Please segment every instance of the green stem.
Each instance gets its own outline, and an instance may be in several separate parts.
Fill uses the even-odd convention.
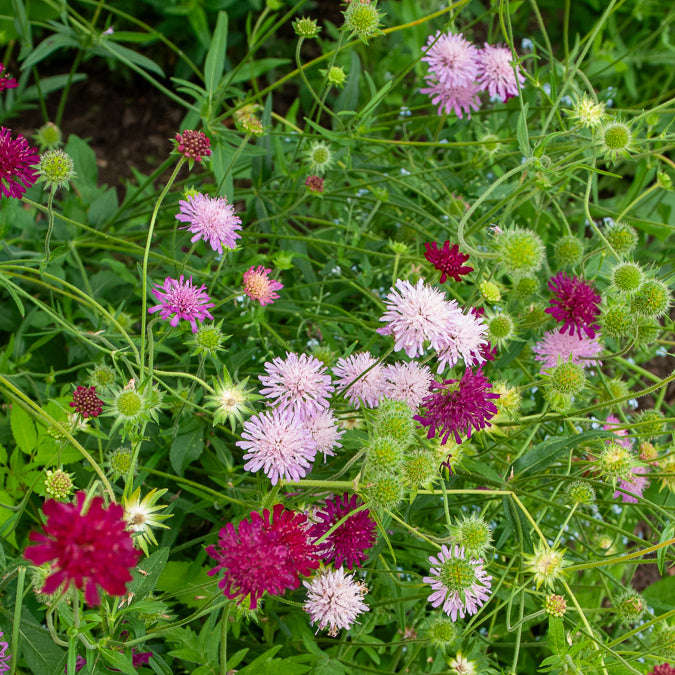
[[[45,257],[41,266],[41,271],[43,271],[49,261],[50,255],[50,242],[53,230],[54,222],[54,218],[53,203],[55,191],[50,189],[47,203],[48,225],[45,241]]]
[[[19,654],[18,655],[20,629],[23,599],[24,586],[25,580],[26,568],[22,566],[18,568],[16,598],[14,612],[11,645],[11,666],[10,675],[14,675],[16,671]]]
[[[224,608],[221,623],[221,631],[220,654],[220,669],[219,671],[220,675],[227,675],[228,672],[227,667],[227,637],[230,611],[231,605],[229,604]]]

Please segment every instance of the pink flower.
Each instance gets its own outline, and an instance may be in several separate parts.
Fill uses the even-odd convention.
[[[432,263],[435,269],[441,272],[440,283],[444,283],[449,277],[460,283],[461,276],[470,273],[474,268],[463,264],[469,259],[469,255],[459,252],[458,244],[454,244],[450,248],[450,241],[445,241],[440,251],[436,242],[429,243],[425,243],[426,251],[424,256],[428,261]]]
[[[288,409],[281,410],[276,408],[268,412],[262,412],[250,418],[244,425],[242,439],[235,444],[247,452],[242,458],[247,462],[244,466],[244,470],[254,472],[261,470],[270,478],[272,485],[276,485],[279,479],[297,481],[304,477],[311,468],[317,452],[317,443],[296,416]]]
[[[9,76],[9,74],[5,72],[5,67],[3,63],[0,63],[0,92],[8,89],[17,88],[18,84],[15,78]]]
[[[604,347],[599,341],[599,335],[592,339],[586,336],[577,335],[573,333],[568,335],[557,330],[547,332],[543,337],[531,350],[536,354],[535,360],[542,362],[541,373],[545,372],[546,369],[554,367],[560,362],[571,362],[590,367],[603,365],[601,360],[593,358],[603,351]]]
[[[170,325],[176,327],[181,319],[189,321],[193,333],[197,333],[197,321],[202,322],[207,318],[214,320],[208,309],[215,306],[206,292],[206,285],[197,288],[193,285],[192,276],[186,283],[182,274],[178,280],[167,277],[163,287],[158,286],[151,291],[160,303],[148,309],[150,314],[160,311],[160,317],[165,320],[170,319]]]
[[[457,306],[457,311],[443,338],[437,347],[439,364],[437,369],[437,373],[443,372],[447,366],[453,367],[461,357],[467,367],[483,363],[485,359],[485,352],[488,348],[487,333],[487,328],[482,318],[475,312],[462,313]]]
[[[319,567],[320,562],[314,546],[309,543],[306,528],[306,515],[284,510],[282,505],[276,504],[270,518],[270,510],[264,509],[262,516],[256,512],[250,513],[250,520],[241,520],[237,529],[230,523],[220,530],[218,544],[206,547],[207,554],[219,564],[207,574],[214,575],[223,570],[223,577],[218,584],[225,596],[231,599],[238,598],[239,604],[248,596],[251,609],[256,609],[260,598],[266,592],[272,595],[282,595],[286,589],[296,589],[299,585],[299,575],[306,576]]]
[[[253,265],[243,274],[243,287],[246,294],[251,300],[256,300],[262,305],[271,304],[280,297],[275,291],[283,289],[283,284],[267,276],[271,273],[271,270],[260,265],[256,269]]]
[[[368,352],[360,352],[338,360],[336,366],[332,369],[337,379],[335,384],[338,392],[344,391],[346,397],[357,410],[362,403],[371,408],[377,407],[386,387],[384,366]]]
[[[37,170],[32,167],[38,164],[39,158],[37,151],[29,146],[25,138],[20,133],[16,139],[12,138],[10,130],[4,127],[0,127],[0,195],[20,199],[28,188],[34,184],[38,177]]]
[[[241,235],[236,231],[241,229],[241,221],[234,211],[234,207],[228,203],[226,199],[221,197],[213,198],[198,193],[190,195],[186,200],[179,200],[180,210],[176,217],[179,221],[189,223],[184,229],[188,229],[194,236],[190,239],[193,243],[201,239],[208,242],[212,249],[220,254],[223,254],[223,247],[232,250],[236,248],[236,241]]]
[[[175,139],[177,152],[184,155],[187,159],[201,162],[204,156],[209,156],[213,153],[210,148],[210,140],[205,134],[200,131],[192,130],[186,130],[181,133],[176,134]]]
[[[544,311],[550,314],[556,321],[565,323],[559,332],[564,333],[569,330],[570,334],[577,332],[581,336],[582,329],[591,338],[595,337],[596,331],[600,326],[595,322],[600,312],[599,304],[602,299],[591,283],[577,277],[570,278],[566,273],[560,272],[549,280],[548,286],[555,296],[550,302],[551,306]]]
[[[428,37],[424,55],[420,60],[428,63],[429,69],[426,79],[430,83],[439,83],[447,87],[463,87],[471,84],[478,78],[478,49],[460,34],[448,33],[441,35],[439,30],[435,35]]]
[[[83,418],[92,417],[96,417],[101,414],[104,403],[96,394],[96,390],[94,386],[88,388],[83,386],[77,386],[72,395],[74,400],[68,406],[75,408],[75,412],[81,414]]]
[[[313,356],[288,352],[285,360],[277,357],[271,362],[265,362],[265,369],[268,375],[260,375],[259,378],[264,387],[260,390],[260,394],[270,399],[275,399],[275,404],[282,410],[289,409],[298,415],[300,420],[308,418],[328,407],[329,403],[328,399],[334,389],[324,364]]]
[[[603,430],[611,431],[618,437],[614,442],[627,449],[631,449],[633,443],[630,438],[624,438],[629,434],[626,428],[617,428],[617,425],[621,425],[621,422],[613,415],[609,415],[606,420],[606,424],[603,426]],[[612,441],[608,439],[606,443],[611,443]]]
[[[398,362],[385,367],[385,377],[387,385],[385,391],[385,396],[393,400],[404,401],[414,410],[418,409],[423,400],[429,394],[429,386],[434,379],[428,366],[421,366],[415,361],[410,362]]]
[[[478,94],[480,90],[480,86],[474,83],[470,83],[465,85],[452,87],[441,83],[435,83],[428,87],[420,89],[420,93],[429,95],[432,103],[438,106],[438,115],[455,113],[459,119],[463,119],[463,113],[466,112],[469,119],[471,118],[471,111],[477,111],[480,107],[480,101]]]
[[[312,438],[316,443],[316,453],[322,452],[325,458],[334,455],[333,449],[342,447],[340,440],[345,431],[338,428],[338,422],[333,413],[330,409],[322,409],[311,417],[303,421],[303,425]]]
[[[37,543],[27,548],[23,554],[26,559],[37,565],[52,562],[52,570],[41,589],[44,594],[54,593],[62,584],[72,585],[84,590],[86,603],[97,606],[100,602],[98,586],[111,595],[122,596],[126,594],[126,584],[132,580],[130,570],[137,562],[141,552],[134,548],[131,535],[127,532],[121,505],[113,504],[104,509],[102,497],[94,497],[85,513],[83,509],[87,494],[81,490],[77,495],[77,504],[63,503],[53,500],[46,501],[43,510],[47,518],[43,533],[32,532],[29,536],[30,540]]]
[[[624,503],[638,503],[638,498],[642,498],[644,489],[649,485],[649,480],[645,475],[650,469],[644,466],[636,466],[631,469],[632,477],[632,481],[626,481],[620,478],[618,484],[619,489],[616,490],[613,495],[613,499],[621,498]]]
[[[478,51],[478,67],[479,75],[477,79],[483,90],[486,90],[491,98],[497,97],[503,102],[518,94],[518,83],[522,86],[526,80],[519,68],[513,64],[511,51],[508,47],[492,46],[485,42],[484,48]]]

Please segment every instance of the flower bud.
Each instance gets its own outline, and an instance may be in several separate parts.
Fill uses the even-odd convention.
[[[53,470],[46,470],[45,485],[45,493],[50,497],[60,501],[66,501],[74,489],[74,485],[72,479],[72,475],[67,473],[61,469]]]
[[[55,148],[62,144],[62,134],[59,128],[52,122],[46,122],[43,126],[39,128],[33,138],[39,146],[40,151],[50,150]]]
[[[642,269],[638,264],[630,262],[620,263],[614,267],[610,274],[613,288],[619,293],[629,295],[635,293],[639,288],[644,276]]]
[[[568,234],[557,241],[554,248],[554,255],[556,260],[561,267],[571,267],[577,265],[581,260],[584,250],[584,244],[577,238]]]
[[[53,192],[61,188],[68,188],[70,180],[75,176],[73,160],[69,155],[62,150],[58,149],[53,149],[45,152],[40,158],[37,171],[40,175],[40,180],[45,183],[45,188]]]
[[[592,486],[586,482],[578,479],[570,484],[567,489],[567,494],[571,502],[582,505],[591,504],[595,501],[595,492]]]
[[[296,34],[300,37],[306,39],[311,39],[317,37],[321,29],[317,24],[316,20],[311,19],[304,17],[295,20],[292,25]]]
[[[326,76],[328,83],[334,86],[341,88],[343,87],[347,76],[345,72],[342,68],[337,66],[332,66],[328,71]]]
[[[611,225],[604,233],[605,237],[619,257],[624,257],[631,253],[636,247],[638,240],[638,233],[633,227],[623,222],[619,222]]]
[[[667,313],[671,303],[671,292],[669,287],[664,283],[657,279],[649,279],[642,284],[636,294],[632,299],[631,305],[631,309],[640,316],[646,318],[657,318],[662,316]]]
[[[126,477],[131,467],[132,457],[132,452],[130,448],[120,447],[110,452],[108,458],[108,462],[114,479],[121,477]]]
[[[503,232],[497,240],[497,247],[498,259],[508,274],[515,278],[531,275],[540,269],[544,261],[545,255],[545,248],[541,239],[535,232],[521,228],[516,228]]]
[[[560,618],[566,613],[567,609],[566,600],[562,595],[550,594],[544,599],[544,611],[550,616]]]
[[[564,395],[573,395],[578,393],[585,387],[586,379],[583,366],[579,364],[571,362],[562,362],[552,368],[548,369],[547,375],[549,383],[553,390]]]
[[[381,20],[384,15],[376,9],[376,2],[365,3],[352,1],[343,13],[345,18],[344,29],[350,33],[350,37],[355,36],[367,45],[370,38],[383,32],[379,28]]]

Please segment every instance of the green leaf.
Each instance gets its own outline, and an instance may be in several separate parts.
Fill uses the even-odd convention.
[[[666,612],[672,610],[673,606],[672,600],[675,596],[675,576],[669,576],[652,584],[643,591],[643,595],[648,605],[654,608],[657,613]]]
[[[40,626],[30,614],[24,604],[22,611],[21,622],[19,630],[19,640],[23,657],[28,665],[28,672],[37,673],[44,675],[62,675],[66,661],[66,653],[54,643],[47,629]]]
[[[56,33],[43,40],[31,53],[23,62],[21,66],[21,70],[25,70],[35,65],[44,59],[56,50],[67,47],[72,48],[76,48],[80,45],[73,36],[66,33]]]
[[[286,64],[291,63],[291,59],[275,58],[264,58],[251,61],[244,65],[230,78],[226,80],[227,86],[257,78],[273,69]]]
[[[662,546],[657,553],[657,565],[661,575],[665,575],[665,556],[669,546]],[[663,531],[659,540],[659,543],[663,543],[671,539],[675,536],[675,523],[670,523]]]
[[[99,650],[105,661],[111,666],[128,675],[136,675],[136,670],[133,663],[131,654],[127,655],[104,647],[99,646]]]
[[[184,469],[191,463],[199,458],[202,454],[204,443],[203,438],[204,432],[204,428],[201,424],[198,428],[188,433],[177,436],[172,443],[170,451],[170,460],[173,468],[179,476],[183,476]]]
[[[202,607],[209,601],[209,597],[217,587],[217,579],[208,575],[207,569],[193,562],[171,561],[166,564],[157,581],[156,588],[170,594],[178,601],[189,607],[196,608]]]
[[[37,433],[35,425],[31,416],[21,407],[17,403],[13,403],[10,415],[10,423],[12,434],[17,445],[24,453],[31,454],[35,448],[37,443]]]
[[[219,11],[216,26],[208,53],[206,57],[204,71],[206,90],[211,101],[223,74],[227,46],[228,28],[228,14],[223,11]]]
[[[548,644],[552,651],[556,654],[564,654],[567,650],[568,645],[567,644],[563,622],[562,618],[550,616],[549,619]]]
[[[107,57],[111,55],[127,65],[133,64],[144,70],[152,72],[162,77],[165,77],[163,70],[157,63],[147,57],[119,44],[107,40],[100,43],[98,48],[92,50]]]
[[[531,155],[531,151],[527,129],[527,115],[529,104],[526,103],[518,119],[516,131],[516,135],[520,151],[524,156],[529,158]]]
[[[144,560],[141,560],[133,572],[133,580],[129,586],[129,591],[134,594],[137,598],[142,599],[153,590],[168,560],[170,551],[170,547],[163,547],[153,553]]]

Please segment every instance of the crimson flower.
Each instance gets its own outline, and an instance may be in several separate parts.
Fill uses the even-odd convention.
[[[475,268],[462,264],[469,259],[469,255],[459,252],[458,244],[454,244],[450,248],[450,242],[446,240],[440,251],[436,242],[429,243],[425,243],[426,248],[425,257],[437,270],[441,272],[440,283],[444,283],[449,276],[458,282],[461,282],[461,275],[466,275]]]
[[[213,153],[210,148],[210,140],[203,132],[195,130],[186,130],[175,135],[176,147],[177,152],[185,156],[187,159],[201,162],[204,156],[209,156]]]
[[[551,306],[544,311],[550,314],[556,321],[565,323],[559,332],[564,333],[569,331],[572,336],[576,331],[581,338],[583,330],[589,338],[594,338],[599,325],[595,321],[600,313],[600,307],[601,297],[591,283],[577,277],[570,278],[566,273],[560,272],[549,280],[548,286],[555,296],[550,302]]]
[[[134,548],[132,538],[123,519],[124,511],[120,505],[112,504],[105,508],[101,497],[94,497],[87,511],[82,512],[87,493],[80,491],[77,495],[77,504],[63,503],[53,500],[46,501],[43,508],[47,519],[43,533],[32,532],[29,536],[30,540],[37,543],[27,548],[24,553],[25,558],[38,566],[51,561],[53,572],[46,578],[41,593],[52,594],[64,583],[84,590],[86,602],[90,605],[100,605],[99,586],[110,595],[123,596],[126,592],[126,584],[133,579],[129,570],[136,565],[141,552]]]
[[[88,388],[83,386],[77,386],[73,394],[73,401],[68,405],[76,409],[74,410],[85,418],[90,417],[96,417],[101,414],[104,403],[96,394],[96,388],[92,386]]]
[[[20,134],[13,140],[10,130],[4,127],[0,127],[0,195],[20,199],[28,188],[34,184],[38,177],[37,170],[32,167],[38,164],[39,158],[37,151],[29,146],[27,140]]]

